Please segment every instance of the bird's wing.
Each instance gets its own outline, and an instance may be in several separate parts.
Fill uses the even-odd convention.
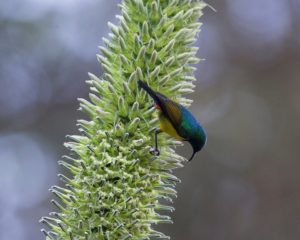
[[[165,99],[167,100],[161,102],[161,109],[166,116],[172,124],[174,128],[177,132],[182,138],[186,139],[188,135],[182,125],[182,113],[180,105],[173,101],[169,99]]]

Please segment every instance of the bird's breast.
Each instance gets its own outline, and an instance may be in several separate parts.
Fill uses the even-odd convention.
[[[159,115],[160,127],[162,131],[179,140],[183,140],[183,138],[179,136],[176,130],[173,126],[171,122],[161,113],[159,113]]]

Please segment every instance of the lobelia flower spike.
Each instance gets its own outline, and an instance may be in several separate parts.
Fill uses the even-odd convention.
[[[72,157],[66,156],[58,163],[68,169],[72,177],[59,174],[59,178],[65,183],[65,187],[52,186],[50,190],[57,199],[51,201],[58,210],[39,220],[50,230],[41,229],[47,239],[94,240],[148,239],[156,238],[169,239],[166,235],[153,229],[153,224],[172,222],[169,216],[164,215],[164,211],[174,211],[173,207],[162,204],[160,200],[172,202],[172,198],[176,196],[175,186],[180,180],[172,174],[172,170],[181,166],[186,159],[176,154],[172,148],[180,143],[165,135],[159,138],[161,156],[154,156],[148,153],[153,143],[153,135],[158,119],[148,94],[138,88],[137,79],[147,82],[153,88],[185,106],[192,102],[181,95],[192,92],[195,68],[190,65],[196,63],[200,60],[195,56],[198,48],[192,46],[201,25],[198,21],[206,4],[202,1],[192,0],[124,0],[120,6],[122,15],[118,16],[119,26],[108,23],[111,30],[110,39],[102,39],[107,47],[100,47],[102,55],[96,55],[106,74],[101,79],[90,73],[87,83],[90,87],[90,101],[79,99],[80,109],[88,115],[89,120],[78,120],[79,135],[67,137],[71,140],[64,145],[72,151]]]

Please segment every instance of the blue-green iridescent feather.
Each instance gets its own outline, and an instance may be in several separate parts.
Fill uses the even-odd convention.
[[[178,129],[178,131],[181,136],[185,136],[185,139],[190,142],[193,147],[195,151],[200,151],[201,149],[205,144],[207,139],[205,130],[203,128],[200,124],[195,118],[189,110],[184,107],[184,106],[180,105],[181,113],[181,125]]]

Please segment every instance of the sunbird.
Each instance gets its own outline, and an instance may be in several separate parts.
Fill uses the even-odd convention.
[[[185,141],[189,142],[193,149],[192,155],[189,159],[190,162],[196,153],[202,149],[206,142],[207,138],[205,131],[200,124],[189,110],[182,105],[173,101],[161,93],[155,91],[148,86],[144,81],[138,80],[138,84],[140,88],[144,89],[153,99],[155,103],[154,106],[159,112],[158,117],[159,115],[160,128],[155,129],[155,147],[150,149],[151,154],[159,155],[160,153],[158,149],[157,135],[162,132],[164,132],[177,139],[181,141]]]

